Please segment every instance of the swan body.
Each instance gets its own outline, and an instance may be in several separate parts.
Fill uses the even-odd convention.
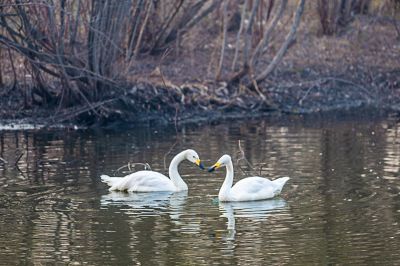
[[[169,168],[169,174],[170,178],[160,173],[153,171],[147,171],[147,170],[135,172],[124,177],[111,177],[107,175],[102,175],[100,180],[110,186],[109,190],[112,191],[144,192],[169,191],[174,192],[188,190],[188,187],[179,174],[178,170],[178,166],[183,160],[188,160],[203,169],[204,169],[198,155],[194,150],[188,149],[176,155],[171,162]]]
[[[239,181],[232,187],[234,173],[233,168],[233,164],[230,155],[223,155],[214,165],[209,168],[209,173],[220,167],[225,166],[227,171],[226,177],[222,186],[221,187],[218,195],[219,201],[223,202],[240,201],[251,201],[269,199],[274,197],[280,194],[282,189],[285,184],[289,179],[289,177],[282,177],[272,181],[266,178],[261,177],[257,176],[245,178]]]

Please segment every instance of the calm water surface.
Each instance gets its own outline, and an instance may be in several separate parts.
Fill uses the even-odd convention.
[[[327,122],[314,122],[299,120],[276,123],[264,120],[190,128],[183,128],[176,134],[174,128],[146,128],[120,131],[50,131],[0,132],[0,156],[9,163],[0,162],[0,265],[29,264],[42,265],[57,262],[75,265],[206,265],[215,264],[238,265],[255,265],[370,264],[391,265],[400,264],[400,125],[392,121],[373,121],[354,120]],[[200,170],[190,163],[182,163],[180,170],[189,187],[188,193],[110,193],[99,179],[100,174],[110,174],[129,162],[148,162],[154,170],[166,173],[164,161],[168,164],[175,153],[187,148],[194,148],[208,167],[224,153],[232,154],[236,167],[235,181],[254,173],[273,178],[286,175],[292,177],[284,189],[281,197],[272,200],[246,203],[219,203],[216,198],[226,171],[221,169],[214,173]],[[239,139],[251,167],[242,160],[237,163]]]

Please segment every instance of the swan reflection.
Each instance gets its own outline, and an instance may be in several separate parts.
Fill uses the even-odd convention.
[[[219,209],[221,213],[222,213],[220,217],[224,217],[228,219],[227,224],[228,234],[226,238],[229,240],[234,240],[236,231],[235,228],[235,218],[251,218],[252,221],[262,221],[266,219],[272,213],[280,209],[283,209],[286,205],[286,201],[281,198],[277,198],[273,199],[260,201],[238,202],[219,202]]]
[[[177,192],[158,192],[136,193],[119,192],[113,191],[106,195],[101,196],[100,202],[102,207],[108,207],[115,206],[130,214],[136,214],[142,216],[153,216],[165,212],[169,213],[171,219],[176,220],[180,218],[187,196],[187,191]]]

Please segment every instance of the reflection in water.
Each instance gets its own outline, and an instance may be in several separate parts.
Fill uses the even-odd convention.
[[[268,218],[269,215],[274,212],[285,207],[286,205],[286,201],[280,198],[273,199],[260,201],[238,202],[219,202],[219,208],[222,213],[221,217],[227,217],[227,228],[228,232],[227,239],[230,240],[234,240],[236,231],[235,217],[239,218],[249,218],[253,221],[262,221]]]
[[[201,265],[214,264],[237,265],[277,265],[375,264],[396,265],[400,263],[400,143],[399,138],[400,124],[386,121],[370,122],[356,121],[334,122],[285,121],[277,123],[261,120],[252,122],[224,124],[193,129],[184,127],[175,137],[175,129],[138,128],[127,131],[110,132],[106,131],[80,132],[50,131],[0,132],[0,155],[6,162],[0,160],[0,264],[53,264],[57,262],[66,264],[111,265]],[[190,163],[181,163],[180,172],[190,188],[187,194],[111,194],[98,177],[103,173],[110,173],[129,162],[149,162],[153,170],[165,173],[164,162],[165,153],[167,166],[173,155],[186,148],[194,148],[208,166],[225,153],[238,155],[237,141],[242,139],[242,147],[248,160],[254,165],[254,170],[242,163],[236,180],[255,174],[273,179],[279,176],[292,176],[291,181],[283,189],[283,199],[261,202],[212,204],[224,179],[224,173],[213,173],[194,170]],[[238,158],[233,157],[236,167]]]
[[[118,206],[123,210],[130,214],[135,214],[141,216],[149,216],[158,215],[163,212],[167,212],[170,216],[172,220],[178,220],[183,211],[183,207],[187,198],[187,191],[177,192],[160,192],[138,193],[132,193],[112,191],[109,194],[101,196],[101,207],[114,206]]]

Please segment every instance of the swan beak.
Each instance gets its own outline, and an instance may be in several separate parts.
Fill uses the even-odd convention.
[[[218,162],[216,163],[212,166],[208,168],[208,172],[213,172],[214,170],[219,168],[220,166],[221,168],[221,163]]]
[[[200,169],[204,169],[204,165],[202,163],[200,159],[197,159],[195,162],[196,165],[199,166]]]

